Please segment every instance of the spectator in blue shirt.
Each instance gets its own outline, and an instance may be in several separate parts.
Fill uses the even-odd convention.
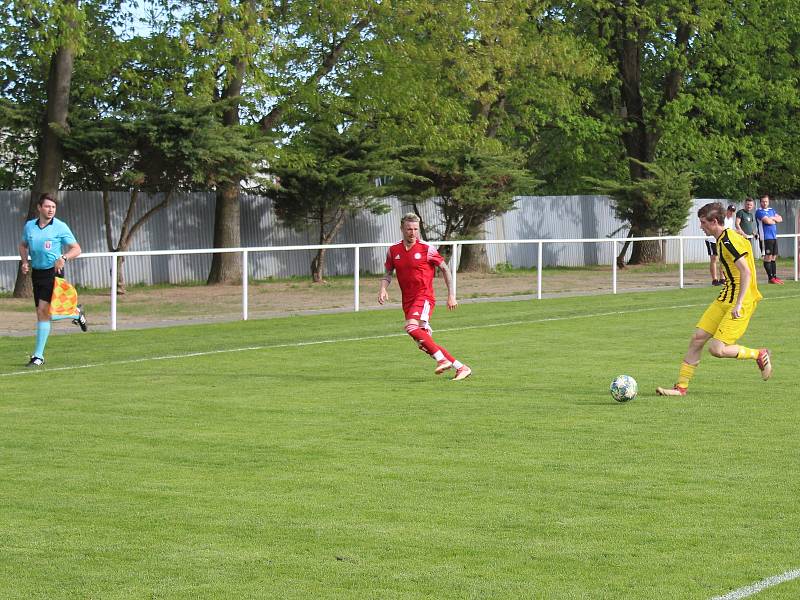
[[[56,276],[63,277],[63,270],[68,260],[73,259],[80,255],[81,249],[67,224],[55,217],[57,205],[54,198],[49,194],[42,194],[37,203],[39,217],[26,222],[19,248],[22,274],[31,273],[37,317],[36,338],[36,345],[27,367],[38,367],[44,364],[44,351],[51,328],[51,320],[70,319],[84,331],[88,329],[83,309],[78,305],[77,315],[51,317],[50,307]]]
[[[770,197],[765,193],[760,199],[760,208],[755,212],[755,219],[758,224],[759,236],[761,241],[763,257],[763,264],[770,284],[783,284],[784,282],[777,276],[775,260],[778,254],[777,223],[781,223],[783,219],[774,208],[770,207]]]

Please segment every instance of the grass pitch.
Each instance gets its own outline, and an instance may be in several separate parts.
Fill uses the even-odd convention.
[[[460,383],[433,375],[434,364],[406,338],[400,310],[287,318],[243,323],[50,337],[45,370],[23,373],[31,338],[4,338],[0,358],[0,598],[709,598],[800,567],[800,445],[798,285],[768,288],[742,344],[772,348],[776,373],[763,383],[754,362],[715,359],[705,354],[687,398],[656,398],[654,387],[672,384],[696,320],[717,291],[709,289],[463,305],[452,314],[440,307],[434,317],[435,339],[474,368],[474,376]],[[607,391],[611,378],[624,372],[638,379],[640,396],[626,405],[614,402]],[[800,579],[762,591],[758,598],[798,598]]]

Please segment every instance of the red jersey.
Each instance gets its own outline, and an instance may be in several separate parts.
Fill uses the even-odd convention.
[[[402,303],[405,310],[417,300],[422,299],[429,300],[431,304],[435,303],[433,280],[435,268],[443,263],[444,259],[433,246],[418,240],[410,249],[406,250],[403,240],[388,249],[385,265],[387,273],[394,269],[402,295]]]

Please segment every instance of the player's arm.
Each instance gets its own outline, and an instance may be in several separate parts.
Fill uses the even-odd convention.
[[[740,283],[735,306],[732,310],[732,314],[733,318],[739,318],[741,315],[742,306],[744,298],[748,290],[752,274],[749,268],[746,255],[742,255],[734,262],[740,273]]]
[[[766,225],[772,225],[782,221],[782,219],[779,215],[775,214],[776,215],[770,216],[763,214],[759,220]]]
[[[388,300],[388,295],[387,288],[390,284],[392,280],[392,275],[393,269],[387,269],[383,277],[381,278],[380,287],[378,298],[378,303],[382,305]]]
[[[443,261],[438,265],[441,272],[448,291],[447,306],[449,310],[454,310],[458,304],[452,285],[452,276],[447,263]]]
[[[21,270],[23,274],[27,274],[29,272],[30,268],[28,260],[29,252],[27,243],[23,241],[19,243],[18,250],[21,260]]]

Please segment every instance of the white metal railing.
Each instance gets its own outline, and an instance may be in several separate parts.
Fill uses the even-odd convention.
[[[385,243],[310,245],[209,249],[109,252],[82,253],[76,260],[87,258],[109,258],[111,263],[110,274],[111,302],[111,330],[117,330],[117,257],[237,253],[242,254],[242,320],[248,320],[248,258],[251,253],[330,249],[354,249],[354,311],[358,312],[360,308],[359,296],[360,282],[360,249],[365,248],[388,248],[396,242]],[[679,242],[679,287],[684,289],[684,242],[688,240],[705,240],[707,236],[656,236],[632,238],[548,239],[487,240],[437,241],[428,243],[438,246],[452,246],[451,265],[458,265],[461,247],[467,245],[519,244],[537,246],[537,272],[536,299],[542,299],[543,248],[545,244],[553,244],[594,243],[611,245],[612,268],[611,289],[612,294],[617,294],[617,258],[620,243],[641,241],[664,241],[675,240]],[[798,262],[800,258],[800,233],[793,234],[778,234],[778,238],[794,238],[794,280],[798,282],[800,274]],[[0,262],[18,261],[20,256],[1,256]],[[455,293],[457,285],[457,269],[452,269],[452,284]]]

